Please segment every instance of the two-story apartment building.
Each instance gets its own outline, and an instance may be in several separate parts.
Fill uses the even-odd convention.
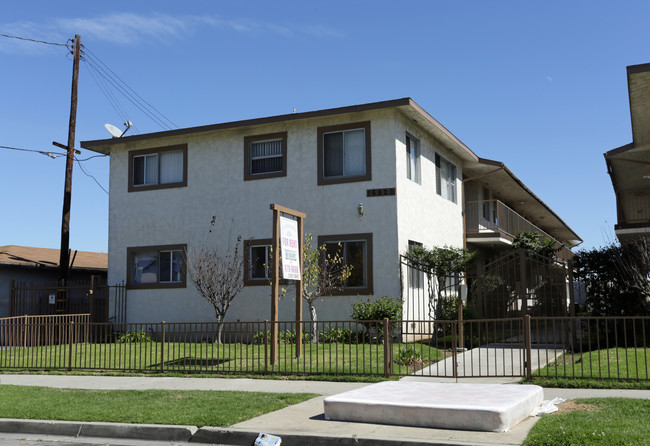
[[[539,227],[570,248],[581,241],[573,231],[501,163],[482,159],[411,99],[402,99],[102,140],[81,142],[83,148],[110,155],[109,239],[109,283],[126,281],[129,288],[127,318],[131,321],[212,321],[212,308],[199,296],[183,270],[183,252],[205,244],[215,244],[225,249],[232,248],[238,235],[245,239],[245,284],[228,313],[228,320],[262,320],[270,318],[270,289],[266,270],[272,227],[271,202],[306,213],[305,229],[318,244],[341,243],[343,257],[354,269],[341,294],[317,303],[320,320],[348,319],[352,304],[361,296],[400,296],[400,255],[416,243],[426,246],[471,246],[488,250],[508,245],[516,231]],[[280,319],[293,319],[293,304],[287,301],[280,305]]]
[[[604,154],[608,170],[616,196],[617,222],[615,229],[616,234],[621,242],[640,235],[650,235],[650,63],[645,64],[628,66],[627,71],[629,97],[633,142],[618,148],[609,151]]]

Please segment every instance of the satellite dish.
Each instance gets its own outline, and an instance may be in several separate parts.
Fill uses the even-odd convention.
[[[127,121],[127,122],[123,124],[127,127],[126,128],[123,132],[117,127],[109,123],[107,123],[104,125],[106,129],[111,135],[114,138],[121,138],[131,127],[133,125],[131,121]]]
[[[123,132],[117,127],[107,122],[104,126],[109,133],[110,133],[113,138],[120,138],[123,134]]]

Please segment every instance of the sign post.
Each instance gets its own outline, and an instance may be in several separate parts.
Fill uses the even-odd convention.
[[[279,296],[279,285],[280,277],[287,280],[294,280],[296,289],[296,307],[295,311],[296,325],[296,357],[300,357],[302,353],[302,263],[303,221],[306,216],[305,214],[276,204],[271,204],[270,208],[273,212],[273,234],[272,245],[273,259],[272,263],[271,324],[270,330],[271,346],[270,364],[275,364],[277,360]],[[280,269],[280,259],[282,263],[282,276]]]

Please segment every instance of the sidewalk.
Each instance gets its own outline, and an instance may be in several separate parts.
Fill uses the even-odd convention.
[[[537,419],[529,418],[508,432],[502,433],[459,431],[332,421],[325,420],[323,414],[323,399],[327,396],[366,386],[366,383],[348,383],[309,381],[247,379],[144,377],[80,376],[51,375],[0,375],[0,384],[89,389],[118,389],[229,390],[274,392],[315,393],[322,396],[225,428],[199,428],[188,426],[134,425],[115,423],[87,423],[0,419],[0,432],[52,435],[121,438],[157,441],[171,441],[175,444],[184,444],[191,439],[192,443],[251,445],[259,432],[265,432],[282,436],[284,446],[301,444],[320,445],[414,445],[418,444],[437,445],[520,445]],[[558,396],[567,399],[595,397],[625,397],[650,399],[650,390],[544,389],[544,399],[552,399]],[[403,379],[434,382],[450,382],[449,378],[438,379],[412,376]],[[497,380],[459,379],[463,383],[504,382]]]

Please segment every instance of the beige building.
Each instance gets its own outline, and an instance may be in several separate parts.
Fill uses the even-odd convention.
[[[354,267],[342,294],[317,303],[320,320],[348,319],[352,303],[365,296],[401,296],[400,255],[414,245],[469,247],[491,253],[507,247],[519,230],[541,230],[569,249],[580,242],[579,237],[502,163],[482,159],[411,99],[403,99],[116,138],[81,142],[83,148],[110,155],[109,242],[109,284],[125,280],[129,287],[127,317],[129,321],[213,321],[213,310],[198,294],[183,271],[183,252],[204,244],[215,244],[225,249],[232,248],[238,235],[247,240],[245,252],[246,285],[227,314],[229,320],[264,320],[269,318],[270,291],[266,270],[272,226],[271,202],[306,213],[305,229],[319,244],[340,241],[345,259]],[[293,319],[293,304],[288,298],[280,306],[280,319]]]
[[[616,196],[617,222],[615,229],[617,237],[622,241],[641,235],[650,235],[650,63],[646,64],[627,66],[627,74],[633,141],[627,145],[611,150],[604,154],[608,170]]]

